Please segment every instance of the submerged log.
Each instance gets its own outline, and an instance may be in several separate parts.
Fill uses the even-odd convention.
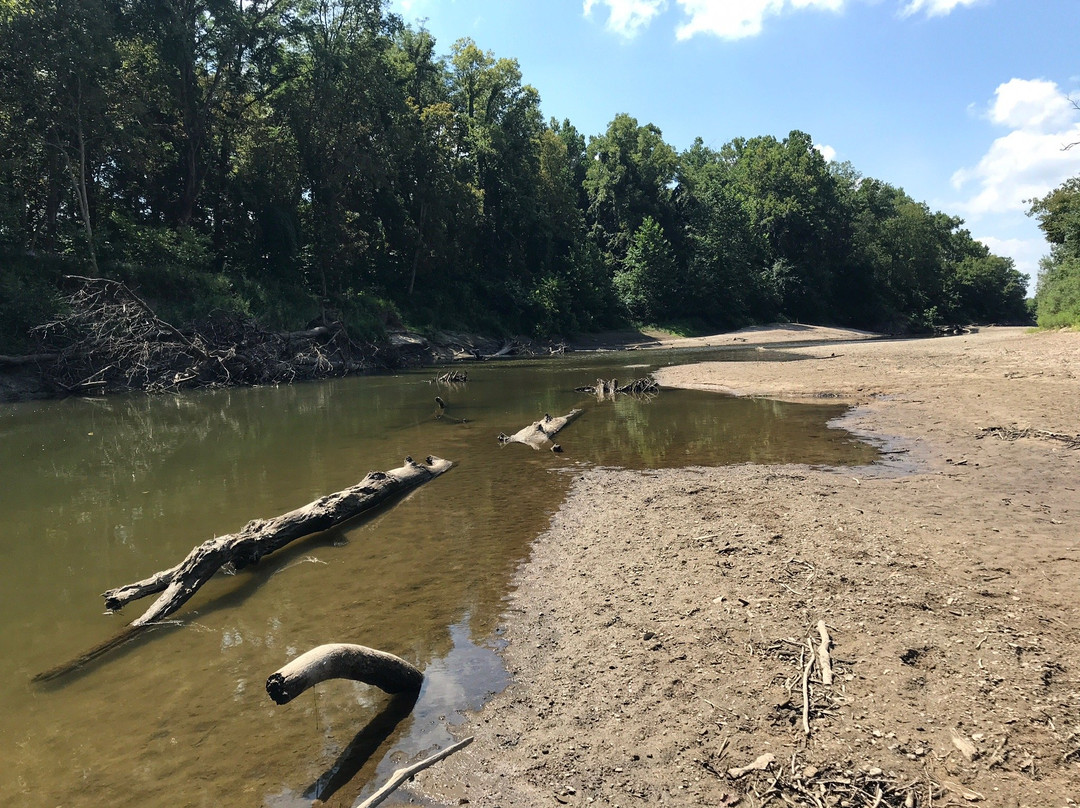
[[[375,686],[391,694],[418,692],[423,682],[423,674],[419,669],[397,656],[360,645],[336,643],[322,645],[306,652],[269,676],[266,682],[266,690],[273,701],[280,705],[286,704],[311,687],[329,679],[344,678]]]
[[[236,533],[209,540],[195,547],[182,562],[172,568],[158,572],[146,579],[102,593],[107,609],[117,610],[131,602],[151,594],[162,593],[152,606],[130,625],[136,627],[159,621],[175,612],[225,564],[237,569],[256,563],[263,557],[298,539],[332,528],[440,475],[452,467],[453,462],[429,456],[422,465],[408,457],[402,467],[384,472],[372,471],[356,485],[321,498],[303,507],[271,519],[253,520]]]
[[[573,409],[564,416],[554,417],[547,414],[541,419],[511,435],[500,433],[498,439],[502,444],[513,443],[523,443],[531,446],[537,450],[546,443],[557,433],[575,418],[582,413],[582,409]]]
[[[0,355],[0,367],[6,367],[17,368],[35,364],[54,361],[59,357],[59,353],[40,353],[36,354],[14,356]]]

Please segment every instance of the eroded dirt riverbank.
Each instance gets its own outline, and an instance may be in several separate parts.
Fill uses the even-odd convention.
[[[886,441],[891,452],[879,468],[835,471],[798,466],[589,472],[575,480],[572,492],[520,571],[505,616],[506,661],[515,682],[460,730],[477,742],[428,772],[394,799],[489,805],[781,804],[824,805],[983,804],[1009,806],[1073,806],[1080,789],[1080,526],[1077,513],[1080,450],[1062,438],[1080,432],[1080,333],[1025,334],[1020,329],[988,329],[973,335],[924,341],[848,343],[797,349],[806,361],[717,363],[666,369],[660,383],[785,398],[830,397],[858,404],[844,424]],[[835,682],[825,687],[814,669],[809,677],[809,736],[803,727],[805,649],[819,619],[826,621],[834,643]],[[733,779],[727,772],[769,752],[776,758],[768,770]]]

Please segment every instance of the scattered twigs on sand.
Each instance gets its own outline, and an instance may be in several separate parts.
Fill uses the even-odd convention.
[[[1012,441],[1024,438],[1033,438],[1057,441],[1065,444],[1069,448],[1073,449],[1080,448],[1080,434],[1066,434],[1030,428],[1021,429],[1014,426],[1007,427],[994,426],[983,428],[976,437],[980,439],[987,436],[992,436],[1002,440]]]
[[[498,437],[499,442],[503,444],[514,443],[523,443],[531,446],[537,450],[574,419],[582,413],[582,409],[575,409],[563,416],[553,417],[547,414],[539,420],[511,435],[500,433]]]
[[[904,781],[880,768],[843,769],[830,765],[817,766],[798,763],[797,753],[792,754],[790,767],[775,765],[775,755],[767,752],[746,766],[729,769],[726,776],[738,782],[744,794],[753,794],[761,805],[775,804],[821,808],[838,805],[862,806],[866,808],[910,808],[934,805],[936,800],[946,794],[946,789],[927,775],[925,779]]]
[[[386,784],[357,807],[360,808],[373,808],[383,802],[391,793],[416,774],[442,760],[473,742],[473,737],[470,736],[429,757],[409,766],[396,770]]]

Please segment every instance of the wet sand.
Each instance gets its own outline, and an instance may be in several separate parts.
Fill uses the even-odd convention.
[[[1067,806],[1080,796],[1080,449],[1071,441],[1080,431],[1080,333],[991,328],[974,334],[929,340],[845,342],[794,349],[801,361],[709,363],[663,369],[660,384],[797,400],[828,398],[855,406],[841,425],[879,442],[888,452],[876,466],[855,469],[743,466],[642,472],[597,470],[583,474],[520,570],[504,616],[505,658],[515,683],[459,729],[475,743],[417,778],[393,800],[493,806],[558,805],[922,805]],[[816,656],[822,619],[832,640],[833,684],[825,685]],[[755,331],[713,338],[751,343],[792,337]],[[768,753],[775,757],[765,770],[732,777],[730,771]]]

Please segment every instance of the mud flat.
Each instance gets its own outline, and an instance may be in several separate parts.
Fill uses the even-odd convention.
[[[591,471],[582,475],[520,572],[504,618],[505,658],[515,683],[460,729],[477,739],[467,750],[422,775],[399,798],[482,805],[905,805],[933,805],[1068,806],[1080,798],[1080,509],[1080,332],[1029,334],[1020,329],[993,329],[935,340],[840,343],[793,349],[801,361],[708,363],[662,370],[662,385],[711,389],[741,395],[848,401],[855,406],[842,425],[880,441],[888,453],[876,467],[834,470],[802,466],[698,468],[666,471]],[[826,686],[816,663],[819,620],[830,634],[834,681]],[[730,773],[768,754],[774,757],[762,772]]]

